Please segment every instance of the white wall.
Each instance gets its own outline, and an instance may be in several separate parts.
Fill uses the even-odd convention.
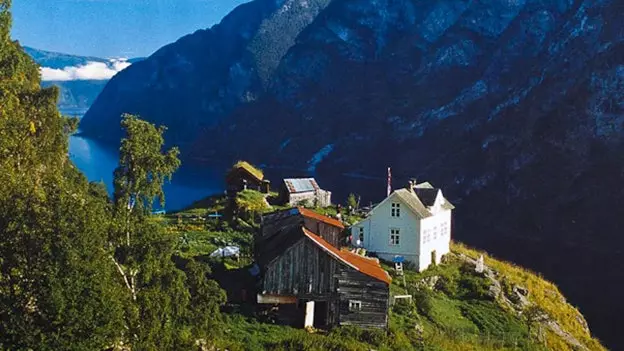
[[[438,202],[432,209],[434,216],[421,220],[409,210],[405,204],[401,203],[401,217],[391,217],[392,202],[401,202],[392,194],[391,198],[381,204],[365,219],[352,226],[351,230],[352,238],[352,245],[356,246],[359,235],[359,228],[364,228],[364,240],[361,246],[371,252],[375,252],[380,258],[390,261],[397,255],[403,256],[407,260],[414,263],[418,271],[426,270],[431,263],[432,253],[435,249],[437,265],[441,262],[441,257],[450,252],[451,216],[453,211],[441,209]],[[396,246],[390,245],[390,228],[400,228],[400,245]],[[425,233],[429,233],[428,239],[425,243]],[[447,228],[445,232],[441,232],[443,228]],[[437,233],[434,240],[433,233]]]
[[[420,244],[419,231],[419,222],[416,216],[408,209],[406,205],[400,202],[396,196],[392,194],[388,201],[385,201],[375,208],[368,218],[352,227],[352,232],[354,244],[358,237],[360,227],[364,227],[364,241],[362,245],[368,251],[376,253],[380,258],[391,261],[396,255],[403,256],[408,260],[417,262]],[[400,238],[399,245],[390,245],[390,230],[397,227],[400,231]],[[392,203],[400,203],[400,217],[394,217],[391,215]]]
[[[451,210],[441,210],[431,217],[421,220],[421,252],[418,264],[418,270],[421,271],[425,269],[431,264],[432,253],[435,249],[436,257],[436,264],[439,264],[443,255],[449,253],[450,249],[450,242],[452,230],[451,225]],[[442,231],[443,227],[447,229],[443,233]]]

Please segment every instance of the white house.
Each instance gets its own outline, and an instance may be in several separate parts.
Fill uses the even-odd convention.
[[[424,270],[433,262],[440,263],[441,257],[450,251],[451,229],[451,218],[454,207],[443,195],[441,189],[435,188],[428,182],[417,184],[411,181],[406,188],[396,190],[375,207],[371,211],[366,218],[351,227],[353,245],[362,247],[375,254],[385,260],[392,261],[400,257],[415,264],[418,271]]]

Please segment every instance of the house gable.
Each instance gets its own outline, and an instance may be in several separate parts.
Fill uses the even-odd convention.
[[[406,189],[397,189],[371,210],[369,216],[372,216],[386,208],[386,204],[390,202],[399,202],[406,206],[404,207],[412,212],[417,218],[427,218],[431,215],[426,208],[423,203]]]

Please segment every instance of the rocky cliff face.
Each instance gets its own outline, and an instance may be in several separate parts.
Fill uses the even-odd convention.
[[[252,102],[262,95],[265,86],[282,57],[292,45],[299,32],[307,26],[331,0],[257,0],[238,7],[218,24],[210,29],[200,30],[164,47],[144,61],[133,65],[113,78],[84,118],[81,127],[84,132],[103,139],[115,142],[120,138],[119,120],[122,113],[138,114],[152,122],[169,126],[168,142],[179,145],[186,152],[188,142],[195,140],[202,130],[211,129],[238,106]]]
[[[385,194],[384,168],[391,164],[397,183],[412,175],[436,183],[458,206],[455,225],[455,237],[542,272],[560,285],[573,302],[579,305],[597,334],[613,348],[618,348],[618,322],[624,322],[624,307],[618,294],[624,284],[624,274],[616,267],[622,258],[620,229],[624,220],[616,214],[624,196],[620,185],[624,179],[622,150],[624,113],[624,10],[618,0],[508,0],[502,1],[334,0],[314,17],[308,12],[295,39],[269,58],[247,55],[257,37],[235,40],[236,51],[209,44],[204,51],[191,49],[200,59],[181,59],[191,56],[178,44],[217,34],[218,28],[192,35],[115,78],[91,112],[90,128],[102,128],[100,118],[116,119],[121,112],[137,112],[158,123],[168,124],[177,140],[186,136],[195,143],[186,149],[187,160],[247,158],[251,161],[312,171],[340,197],[353,190],[376,202]],[[256,21],[233,24],[234,13],[224,21],[239,29],[230,33],[261,33],[262,22],[289,6],[254,2],[248,6],[258,6]],[[190,62],[188,70],[171,68],[170,61],[177,56],[179,62]],[[354,182],[351,175],[373,176],[371,182]],[[222,57],[235,57],[222,66],[211,64]],[[611,289],[588,289],[588,282]],[[293,1],[303,9],[307,1]],[[202,118],[186,118],[201,113]]]

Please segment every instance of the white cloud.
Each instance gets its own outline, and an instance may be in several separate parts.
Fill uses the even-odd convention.
[[[87,64],[78,66],[71,66],[60,69],[45,67],[40,68],[42,80],[45,81],[60,81],[83,80],[107,80],[111,78],[117,73],[131,65],[126,59],[111,59],[109,63],[99,62],[88,62]]]

